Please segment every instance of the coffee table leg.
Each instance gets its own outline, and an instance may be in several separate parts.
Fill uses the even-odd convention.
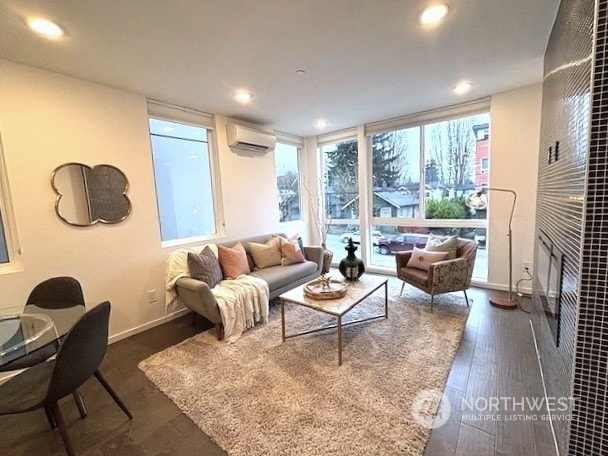
[[[385,282],[384,286],[385,290],[385,318],[388,318],[388,282]]]
[[[284,343],[286,339],[285,334],[285,316],[284,305],[284,301],[285,300],[281,299],[281,314],[282,334],[282,340]]]
[[[338,333],[338,356],[339,366],[343,365],[342,364],[342,320],[341,316],[338,316],[338,321],[337,325]]]

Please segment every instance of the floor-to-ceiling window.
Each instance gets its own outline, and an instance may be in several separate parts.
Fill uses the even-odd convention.
[[[358,172],[359,168],[358,145],[356,138],[338,141],[330,141],[320,146],[322,169],[322,183],[324,218],[324,228],[326,232],[326,247],[334,252],[334,258],[337,259],[343,256],[345,240],[350,236],[356,237],[359,232],[359,214],[360,210]]]
[[[331,220],[327,246],[334,251],[334,259],[339,261],[344,255],[343,244],[350,237],[361,245],[360,251],[371,267],[394,269],[396,252],[424,246],[429,234],[452,235],[476,240],[479,246],[474,274],[475,279],[485,281],[487,277],[486,231],[487,227],[486,210],[474,210],[466,205],[467,197],[478,189],[488,186],[489,157],[489,105],[476,111],[437,113],[434,117],[408,118],[400,126],[394,122],[378,123],[366,130],[365,151],[359,151],[356,140],[320,145],[324,174],[325,215]],[[364,168],[368,181],[365,185],[358,185],[359,168]],[[362,197],[368,202],[366,212],[358,211]]]

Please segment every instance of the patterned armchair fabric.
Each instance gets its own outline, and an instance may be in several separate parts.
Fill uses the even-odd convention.
[[[431,295],[431,306],[432,308],[435,295],[449,292],[464,291],[467,304],[468,306],[468,299],[466,291],[470,286],[476,256],[477,246],[476,242],[465,239],[459,239],[456,259],[442,261],[432,264],[428,272],[414,268],[406,267],[412,253],[411,251],[397,253],[396,257],[397,277],[404,281],[401,291],[403,291],[403,286],[407,283],[428,293]]]

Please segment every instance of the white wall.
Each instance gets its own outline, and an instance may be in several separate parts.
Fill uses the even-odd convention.
[[[46,278],[58,275],[71,275],[81,280],[87,302],[92,305],[107,299],[113,303],[110,332],[121,337],[133,330],[164,318],[166,314],[164,300],[164,261],[168,251],[161,248],[148,133],[146,99],[139,95],[0,60],[0,128],[22,256],[23,270],[0,276],[0,307],[23,305],[32,287]],[[540,122],[541,89],[538,85],[496,95],[492,104],[492,185],[515,189],[520,194],[514,222],[514,265],[518,272],[522,261],[532,261],[536,176]],[[304,223],[279,226],[273,154],[249,156],[232,152],[226,145],[225,126],[228,119],[216,117],[216,125],[223,204],[226,224],[224,240],[274,231],[300,231],[305,239],[313,237]],[[133,205],[133,212],[126,221],[116,225],[97,225],[86,228],[71,227],[61,222],[54,212],[54,194],[50,185],[50,173],[59,165],[70,160],[92,165],[105,163],[114,165],[123,170],[130,182],[129,196]],[[507,285],[506,217],[508,213],[508,199],[495,196],[490,230],[490,284]],[[315,168],[312,143],[304,155],[304,168],[310,170]],[[148,303],[147,290],[157,290],[157,303]]]
[[[147,120],[146,100],[143,96],[0,60],[0,129],[24,270],[0,276],[0,307],[23,305],[30,291],[37,283],[51,276],[68,275],[76,277],[82,283],[87,303],[92,305],[109,299],[113,305],[110,329],[111,335],[126,335],[131,330],[162,318],[166,315],[164,299],[164,261],[168,251],[161,248]],[[251,157],[234,154],[225,143],[225,119],[219,118],[216,124],[226,227],[224,240],[279,230],[276,205],[277,198],[273,154]],[[121,224],[79,228],[66,225],[54,213],[54,193],[50,184],[50,175],[58,165],[73,161],[93,165],[104,163],[116,166],[124,172],[130,183],[128,195],[132,202],[133,213]],[[148,303],[147,290],[157,290],[157,303]]]
[[[542,95],[542,83],[494,95],[491,106],[491,147],[490,176],[491,186],[513,190],[518,194],[512,227],[513,233],[513,287],[519,278],[528,277],[522,273],[524,262],[533,263],[536,192],[538,165]],[[504,289],[508,284],[508,222],[512,198],[510,194],[491,192],[492,201],[489,226],[488,265],[488,285]],[[529,293],[531,282],[521,282],[521,288]]]

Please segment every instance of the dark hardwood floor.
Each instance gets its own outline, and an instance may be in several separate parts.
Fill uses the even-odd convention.
[[[521,310],[504,310],[493,307],[488,303],[489,296],[499,293],[476,288],[467,292],[474,300],[463,336],[449,375],[444,396],[449,400],[452,410],[449,421],[443,426],[433,430],[424,456],[474,455],[543,456],[555,456],[556,452],[549,423],[543,410],[533,413],[528,409],[522,413],[520,405],[512,405],[511,398],[520,402],[525,398],[544,398],[544,393],[528,314]],[[469,408],[476,398],[481,400],[478,404],[482,408],[493,398],[508,401],[506,406],[501,406],[499,412],[473,413]],[[532,306],[530,299],[525,297],[520,300],[522,308],[529,310]],[[468,409],[462,410],[463,400],[469,400],[465,404]]]
[[[553,456],[555,452],[549,427],[546,421],[471,421],[459,405],[465,397],[529,396],[543,397],[542,386],[527,314],[521,311],[507,311],[491,307],[488,302],[489,290],[471,289],[469,295],[473,303],[464,334],[447,382],[446,393],[453,410],[447,423],[433,431],[425,452],[425,456],[468,455]],[[134,414],[134,419],[130,422],[94,378],[81,388],[88,410],[88,417],[82,420],[71,397],[62,400],[60,405],[78,455],[225,455],[223,451],[207,438],[172,402],[150,383],[137,367],[138,362],[152,354],[177,343],[203,330],[200,320],[195,328],[192,324],[192,317],[188,315],[109,346],[107,354],[101,368],[104,375]],[[41,410],[18,415],[0,417],[0,455],[64,455],[64,449],[58,432],[50,430]],[[436,299],[437,311],[441,309],[441,297]]]

